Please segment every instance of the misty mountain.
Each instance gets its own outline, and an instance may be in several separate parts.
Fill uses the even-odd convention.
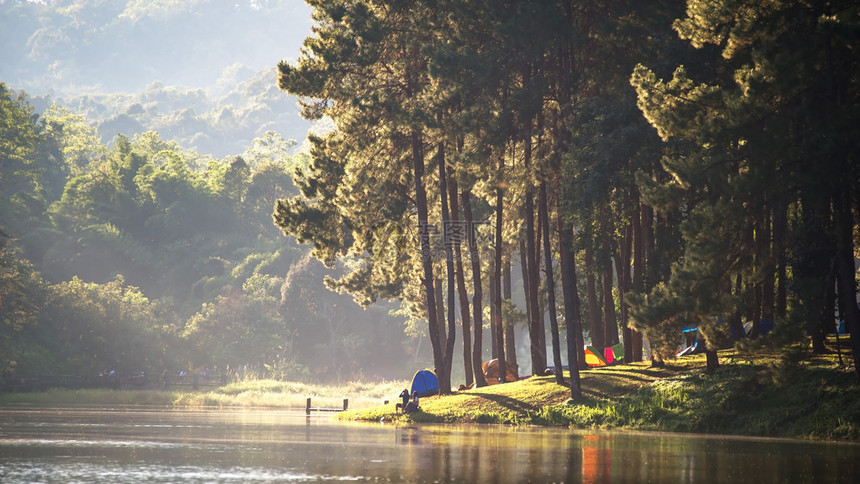
[[[254,72],[239,65],[227,67],[216,84],[203,89],[168,86],[156,81],[137,93],[89,94],[52,100],[73,112],[83,115],[88,123],[96,127],[103,143],[110,144],[118,134],[132,136],[148,131],[156,131],[164,139],[175,141],[185,148],[218,158],[241,153],[257,138],[263,137],[268,130],[301,144],[312,124],[300,117],[296,98],[279,90],[276,84],[276,67]]]
[[[0,60],[0,77],[8,84],[25,90],[33,95],[41,93],[64,97],[96,92],[137,92],[157,81],[170,85],[196,87],[213,85],[229,65],[242,64],[255,72],[275,65],[283,58],[297,58],[301,43],[311,30],[310,8],[303,2],[296,0],[269,1],[261,0],[220,1],[216,0],[46,0],[39,1],[2,0],[0,4],[0,39],[4,52]]]
[[[73,0],[69,1],[0,1],[0,38],[6,54],[0,59],[0,79],[11,87],[25,91],[34,98],[33,104],[41,113],[53,102],[84,116],[89,125],[96,126],[103,143],[112,143],[117,134],[129,136],[154,130],[164,139],[178,142],[182,147],[219,158],[243,152],[257,138],[272,130],[301,144],[312,124],[301,118],[295,98],[277,89],[275,66],[280,59],[294,57],[311,26],[308,6],[296,0],[228,2],[203,0],[183,1],[138,1]]]

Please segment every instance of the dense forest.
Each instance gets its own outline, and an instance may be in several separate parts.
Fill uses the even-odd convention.
[[[336,378],[379,374],[426,362],[437,370],[443,394],[461,374],[466,384],[487,385],[480,363],[497,357],[500,375],[513,365],[521,375],[569,365],[571,397],[578,398],[578,370],[585,368],[584,345],[604,349],[622,343],[626,362],[650,357],[658,366],[676,353],[684,329],[697,328],[711,368],[719,365],[716,349],[734,345],[751,352],[811,342],[812,351],[827,351],[824,338],[841,319],[853,335],[860,331],[856,287],[860,210],[858,59],[860,6],[846,1],[709,1],[605,2],[421,0],[407,3],[382,0],[308,0],[314,25],[297,59],[278,62],[277,76],[262,72],[246,83],[221,71],[222,87],[205,93],[176,89],[176,96],[201,99],[196,109],[158,113],[146,101],[147,90],[171,98],[164,84],[147,83],[138,97],[78,97],[64,104],[35,101],[3,85],[0,124],[2,230],[0,373],[7,375],[216,367],[256,371],[281,378]],[[301,98],[301,114],[310,122],[328,124],[297,150],[274,123],[263,130],[253,111],[224,107],[235,98],[253,100],[264,111],[294,109],[278,98],[275,87]],[[56,10],[104,15],[101,25],[156,18],[136,1],[110,8],[98,2],[66,2],[91,8]],[[172,25],[198,26],[200,11],[164,1]],[[431,355],[421,355],[403,334],[430,339]],[[243,16],[269,7],[269,2],[250,2]],[[38,2],[15,2],[17,9],[38,9]],[[342,293],[339,299],[319,297],[325,290]],[[854,357],[860,357],[860,338],[854,338]]]
[[[656,365],[675,354],[683,329],[698,328],[712,369],[719,365],[716,350],[734,343],[752,352],[761,344],[782,347],[809,339],[815,352],[825,351],[823,334],[834,331],[837,315],[857,335],[856,243],[860,206],[858,60],[860,9],[856,2],[836,1],[524,1],[429,0],[416,2],[309,0],[315,25],[298,61],[280,63],[279,87],[304,99],[303,113],[309,120],[329,116],[338,129],[313,140],[310,165],[296,179],[301,195],[277,202],[276,221],[286,232],[314,245],[314,256],[329,264],[343,257],[359,259],[352,272],[331,283],[366,304],[392,296],[408,302],[414,317],[426,321],[443,394],[450,386],[457,324],[463,326],[463,357],[467,383],[485,384],[481,369],[481,332],[469,341],[469,326],[479,330],[488,318],[501,376],[510,362],[505,306],[509,261],[519,257],[524,279],[531,373],[543,373],[550,355],[556,369],[562,366],[561,331],[566,330],[572,397],[578,398],[584,336],[600,349],[623,342],[625,361],[640,360],[647,340]],[[860,338],[853,338],[855,360],[860,356]]]

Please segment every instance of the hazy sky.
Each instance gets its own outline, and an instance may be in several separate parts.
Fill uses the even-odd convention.
[[[63,0],[53,3],[59,7],[40,6],[0,0],[0,45],[4,46],[0,59],[0,81],[37,95],[52,92],[58,95],[68,96],[89,92],[135,92],[156,81],[169,85],[204,87],[214,84],[228,66],[241,64],[255,71],[275,66],[282,59],[295,60],[299,55],[301,43],[310,33],[310,7],[300,0],[238,0],[232,3],[221,0],[200,0],[189,3],[85,0]],[[174,10],[167,14],[159,13],[159,4]],[[78,10],[68,6],[72,3],[83,5]]]

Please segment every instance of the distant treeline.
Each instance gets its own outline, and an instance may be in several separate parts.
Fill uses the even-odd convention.
[[[349,296],[333,294],[321,283],[326,270],[273,225],[272,214],[276,199],[298,193],[292,181],[293,172],[308,165],[307,155],[289,155],[290,143],[272,131],[254,139],[244,152],[220,160],[185,150],[149,131],[130,137],[120,134],[107,146],[81,116],[54,105],[39,115],[23,93],[15,93],[0,83],[0,269],[0,378],[58,374],[91,375],[110,367],[125,375],[210,367],[213,371],[307,379],[336,379],[375,375],[403,377],[395,361],[405,359],[409,342],[399,321],[382,309],[356,311]]]

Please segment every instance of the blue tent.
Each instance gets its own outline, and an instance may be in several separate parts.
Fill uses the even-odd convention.
[[[678,352],[676,353],[676,357],[686,356],[686,355],[702,353],[705,351],[705,344],[700,335],[697,327],[688,327],[683,329],[683,333],[686,339],[686,346]]]
[[[410,394],[417,392],[419,396],[426,396],[438,393],[439,389],[438,380],[434,372],[428,369],[424,369],[416,372],[412,380]]]

